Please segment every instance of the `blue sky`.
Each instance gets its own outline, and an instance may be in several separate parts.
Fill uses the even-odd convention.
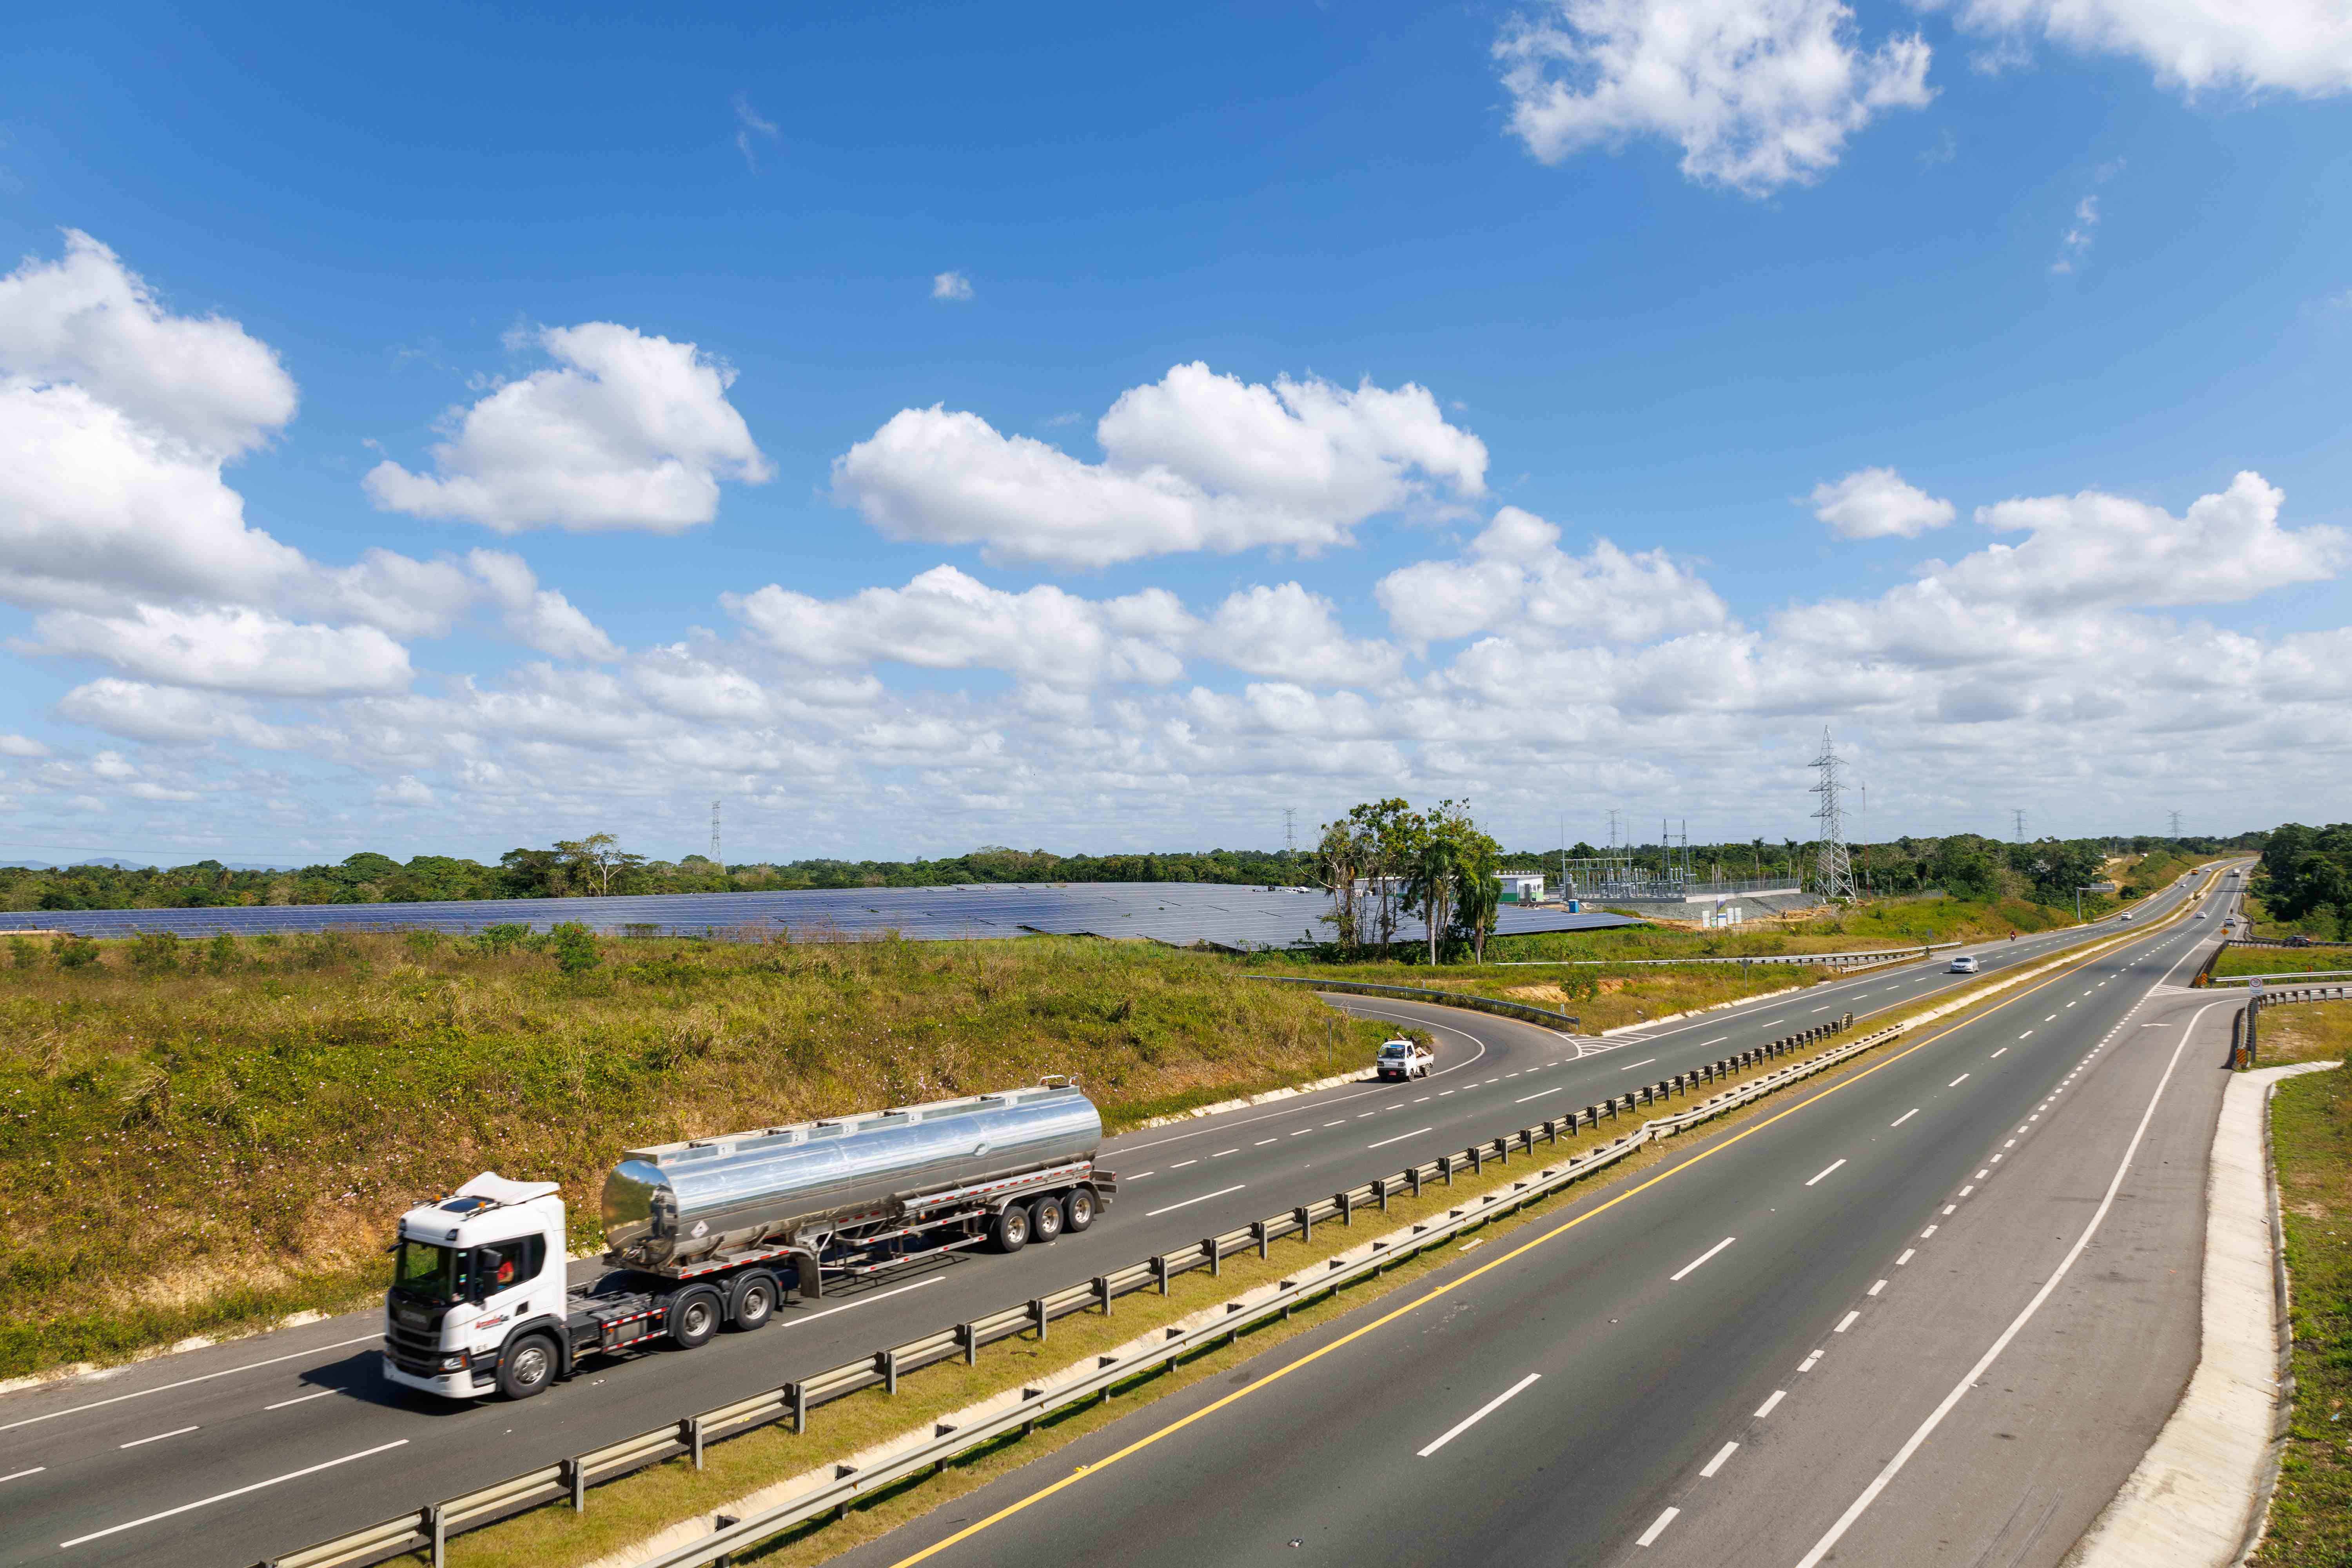
[[[1167,18],[1076,7],[636,12],[77,9],[18,27],[0,76],[0,854],[260,858],[497,851],[604,826],[663,855],[699,848],[712,797],[729,801],[730,857],[1271,843],[1372,793],[1464,796],[1517,844],[1673,813],[1700,837],[1804,834],[1804,761],[1830,725],[1872,789],[1872,831],[2145,830],[2173,810],[2210,831],[2330,815],[2352,695],[2345,363],[2352,330],[2352,19],[2321,0],[2267,0],[2214,22],[2160,0],[1969,0],[1958,6],[1696,0],[1676,33],[1664,0],[1513,6],[1232,7]]]

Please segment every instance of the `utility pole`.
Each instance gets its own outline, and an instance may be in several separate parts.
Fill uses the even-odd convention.
[[[725,868],[721,845],[721,801],[715,798],[711,805],[709,857],[723,871]]]
[[[1822,824],[1817,864],[1818,890],[1826,900],[1853,900],[1856,891],[1844,836],[1841,797],[1840,760],[1835,752],[1829,729],[1825,726],[1822,751],[1812,764],[1821,779],[1810,792],[1822,796],[1820,807],[1812,815]]]

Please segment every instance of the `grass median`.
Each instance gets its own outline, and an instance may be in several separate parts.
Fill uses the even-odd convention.
[[[2292,1419],[2263,1543],[2252,1561],[2267,1568],[2352,1563],[2352,1080],[2339,1068],[2281,1082],[2273,1099],[2271,1134],[2280,1199],[2284,1249],[2291,1281],[2294,1394]],[[2352,1004],[2285,1005],[2263,1011],[2262,1064],[2352,1058]]]
[[[955,1364],[908,1375],[896,1397],[870,1390],[813,1412],[807,1436],[771,1427],[711,1447],[701,1473],[677,1459],[593,1491],[585,1517],[550,1508],[457,1540],[450,1551],[455,1568],[576,1568],[776,1481],[845,1458],[863,1447],[937,1419],[1035,1373],[1065,1366],[1266,1281],[1284,1278],[1398,1225],[1441,1214],[1486,1187],[1467,1181],[1452,1189],[1433,1186],[1422,1200],[1394,1199],[1388,1215],[1368,1215],[1360,1226],[1319,1226],[1314,1242],[1277,1241],[1271,1259],[1228,1258],[1223,1279],[1197,1271],[1172,1280],[1170,1294],[1122,1298],[1109,1319],[1088,1313],[1055,1322],[1044,1344],[1028,1336],[983,1350],[976,1368]],[[1045,1420],[1033,1436],[994,1444],[961,1457],[937,1476],[904,1483],[862,1502],[840,1521],[812,1523],[751,1560],[789,1565],[820,1563],[1028,1463],[1131,1409],[1137,1397],[1156,1398],[1224,1371],[1300,1331],[1415,1282],[1454,1256],[1451,1247],[1340,1290],[1335,1298],[1243,1335],[1236,1349],[1213,1351],[1166,1372],[1143,1375],[1108,1407],[1090,1407]],[[1572,1205],[1604,1199],[1631,1177],[1688,1152],[1696,1140],[1726,1131],[1786,1107],[1779,1091],[1724,1115],[1677,1140],[1654,1144],[1487,1228],[1500,1235]],[[1948,996],[1872,1018],[1811,1048],[1750,1070],[1727,1087],[1839,1048],[1867,1032],[1951,1005]],[[1496,1186],[1639,1127],[1639,1114],[1507,1165]],[[1874,1051],[1795,1087],[1814,1093],[1878,1058]],[[2037,980],[1983,999],[2000,1001],[2041,983]]]

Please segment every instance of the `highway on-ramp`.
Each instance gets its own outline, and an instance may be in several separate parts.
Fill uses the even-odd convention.
[[[1821,1563],[2054,1565],[2131,1471],[2197,1363],[2204,1168],[2222,1082],[2229,1004],[2185,988],[2212,922],[2185,922],[2028,985],[1951,1026],[1926,1028],[1644,1172],[1465,1252],[1436,1273],[1116,1422],[840,1560],[844,1566],[1116,1561],[1128,1564],[1537,1562],[1809,1567]]]
[[[1853,1011],[1860,1019],[1963,984],[1940,955],[1602,1040],[1444,1007],[1352,996],[1332,1000],[1355,1011],[1424,1025],[1437,1039],[1438,1073],[1412,1085],[1356,1084],[1108,1141],[1101,1161],[1122,1176],[1119,1202],[1091,1232],[1006,1258],[960,1253],[785,1312],[758,1335],[728,1335],[690,1354],[670,1351],[588,1363],[573,1381],[526,1404],[453,1404],[393,1391],[377,1376],[377,1315],[356,1314],[0,1397],[0,1563],[245,1564],[629,1435],[1199,1239],[1479,1139],[1495,1135]],[[2116,931],[2108,924],[1977,948],[1990,974]],[[2176,887],[2141,905],[2147,921],[2187,895]]]

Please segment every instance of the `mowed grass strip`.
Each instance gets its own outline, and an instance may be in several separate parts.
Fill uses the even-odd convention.
[[[957,943],[595,942],[596,967],[566,975],[551,950],[426,940],[414,932],[198,944],[105,942],[65,967],[51,946],[26,942],[0,972],[0,1377],[121,1359],[186,1336],[239,1331],[297,1310],[346,1309],[382,1288],[384,1243],[396,1213],[485,1169],[563,1184],[579,1252],[600,1246],[594,1194],[624,1147],[1003,1088],[1053,1072],[1076,1073],[1113,1126],[1363,1067],[1385,1028],[1342,1017],[1304,992],[1248,982],[1232,958],[1076,937]]]
[[[2352,1563],[2352,1080],[2340,1068],[2287,1080],[2278,1086],[2272,1103],[2272,1143],[2279,1188],[2284,1252],[2291,1280],[2294,1399],[2291,1425],[2263,1542],[2252,1561],[2265,1568]],[[2342,1058],[2352,1047],[2352,1006],[2338,1004],[2332,1017],[2279,1030],[2280,1054],[2273,1054],[2270,1025],[2290,1007],[2264,1013],[2263,1060]]]

